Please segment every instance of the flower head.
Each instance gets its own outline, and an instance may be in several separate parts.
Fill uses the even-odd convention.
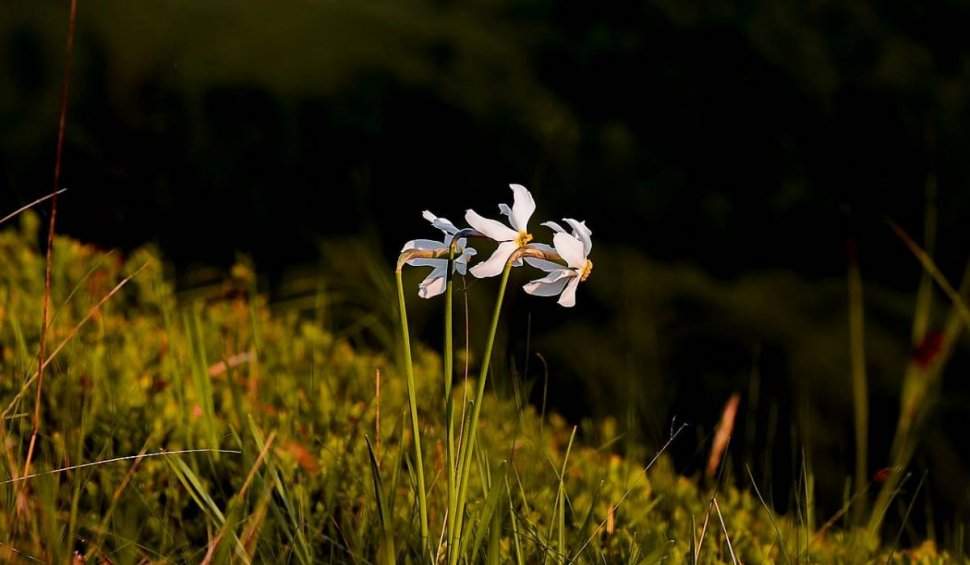
[[[528,222],[535,210],[536,206],[531,194],[523,185],[513,184],[509,186],[513,192],[513,203],[511,207],[506,204],[499,204],[500,213],[508,217],[510,227],[498,221],[482,217],[473,210],[467,210],[465,217],[470,226],[485,236],[498,242],[498,247],[487,260],[476,265],[469,270],[473,275],[480,278],[496,276],[502,272],[508,259],[516,250],[529,244],[533,237],[528,230]],[[521,265],[521,259],[514,264]]]
[[[572,229],[571,235],[583,243],[584,253],[588,256],[591,250],[592,246],[591,236],[592,232],[586,225],[585,221],[579,221],[572,218],[564,218],[563,221],[567,223]],[[557,233],[568,233],[561,225],[554,221],[545,221],[541,225],[548,227]]]
[[[545,277],[531,281],[523,287],[525,292],[537,296],[559,296],[558,303],[565,307],[571,307],[575,305],[577,286],[590,276],[594,264],[587,258],[592,248],[591,232],[585,223],[570,219],[564,219],[572,228],[572,233],[568,232],[555,222],[547,222],[543,224],[554,230],[554,250],[567,265],[544,259],[529,257],[525,259],[530,265],[548,273]]]
[[[420,267],[432,267],[432,271],[419,285],[419,297],[424,298],[431,298],[444,292],[447,284],[447,274],[448,258],[436,258],[414,257],[405,261],[408,265]],[[407,242],[402,249],[402,253],[411,250],[446,250],[451,246],[454,236],[460,231],[452,222],[445,218],[436,216],[426,209],[421,215],[444,234],[443,242],[429,239],[418,239]],[[452,273],[457,272],[462,275],[466,274],[468,259],[477,253],[475,249],[467,246],[466,238],[459,238],[455,244],[455,254]]]

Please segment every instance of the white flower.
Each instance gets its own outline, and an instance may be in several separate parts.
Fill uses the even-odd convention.
[[[586,225],[585,221],[580,221],[570,218],[564,218],[564,220],[572,229],[572,236],[583,242],[585,256],[588,256],[592,248],[591,236],[592,232]],[[568,233],[561,225],[554,221],[548,221],[541,224],[542,225],[548,227],[557,233]]]
[[[498,221],[482,217],[473,210],[467,210],[465,218],[469,225],[487,237],[500,243],[498,247],[486,261],[479,263],[470,269],[473,275],[480,278],[496,276],[502,272],[508,259],[516,250],[529,244],[533,237],[528,231],[528,221],[537,207],[529,191],[523,185],[514,184],[510,186],[514,196],[513,205],[499,204],[499,211],[508,218],[511,228]],[[521,260],[515,262],[516,266],[521,265]]]
[[[560,296],[558,303],[565,307],[573,307],[575,303],[578,284],[588,278],[593,268],[593,263],[587,258],[592,248],[591,233],[584,223],[569,219],[564,219],[574,229],[571,235],[555,222],[547,222],[543,224],[554,230],[554,251],[566,262],[565,266],[558,263],[542,259],[527,257],[526,261],[532,266],[548,273],[545,277],[531,281],[523,287],[525,292],[537,296]]]
[[[447,258],[413,258],[406,261],[408,265],[419,267],[432,267],[432,272],[419,284],[419,296],[426,299],[439,295],[445,291],[447,283]],[[402,253],[411,249],[428,250],[448,249],[454,236],[459,230],[452,222],[445,218],[436,216],[426,209],[421,215],[433,225],[444,233],[444,241],[425,239],[418,239],[407,242],[402,249]],[[462,275],[466,274],[468,259],[477,253],[475,249],[466,246],[466,238],[460,238],[456,245],[456,253],[453,263],[453,272],[457,272]]]

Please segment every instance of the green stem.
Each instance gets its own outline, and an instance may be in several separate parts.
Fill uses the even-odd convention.
[[[448,512],[447,516],[448,540],[450,540],[454,532],[454,518],[457,506],[456,483],[454,418],[453,417],[454,406],[452,389],[453,371],[453,268],[455,248],[453,244],[450,248],[447,269],[444,321],[444,368],[443,372],[444,386],[445,415],[447,429],[446,448],[447,465]]]
[[[404,293],[401,270],[397,269],[395,273],[398,295],[401,325],[402,338],[409,403],[414,443],[417,475],[421,534],[421,541],[422,551],[426,550],[429,539],[427,509],[423,462],[415,388],[414,375]]]
[[[450,248],[447,266],[444,321],[444,394],[446,400],[450,398],[452,390],[453,364],[453,322],[452,318],[453,314],[453,281],[454,247]]]
[[[462,442],[459,447],[459,476],[457,500],[454,518],[454,528],[451,533],[449,547],[449,563],[453,565],[457,564],[460,553],[460,537],[469,480],[470,471],[476,438],[478,422],[483,402],[486,382],[495,338],[505,293],[513,261],[510,259],[505,265],[493,313],[477,385],[476,395],[472,409],[471,419]]]

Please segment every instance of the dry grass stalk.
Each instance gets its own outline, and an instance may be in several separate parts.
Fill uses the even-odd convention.
[[[717,432],[715,436],[706,469],[706,477],[712,478],[719,467],[725,451],[729,445],[740,399],[740,394],[734,393],[729,399],[725,405]]]
[[[54,171],[53,186],[55,192],[51,199],[51,213],[48,231],[45,272],[45,287],[42,306],[42,316],[39,340],[37,388],[35,397],[32,433],[22,475],[28,475],[36,444],[36,440],[41,424],[42,393],[46,353],[46,335],[48,327],[48,315],[51,293],[53,243],[55,234],[57,210],[57,190],[59,189],[67,111],[71,69],[72,64],[77,11],[77,0],[71,0],[69,22],[65,52],[65,63],[60,103],[59,120]]]

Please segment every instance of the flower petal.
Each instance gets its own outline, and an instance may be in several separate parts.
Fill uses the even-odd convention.
[[[465,219],[470,226],[484,235],[496,241],[502,242],[515,240],[518,235],[516,231],[498,221],[482,217],[473,210],[470,209],[466,211]]]
[[[517,248],[516,242],[502,242],[488,259],[473,266],[470,271],[474,277],[483,278],[495,276],[503,272],[506,263],[511,255]]]
[[[577,276],[569,279],[569,280],[557,303],[564,307],[572,307],[575,305],[576,297],[576,290],[581,279]]]
[[[451,221],[446,218],[436,216],[426,209],[421,215],[435,227],[447,234],[452,234],[457,233],[458,229]]]
[[[414,249],[423,250],[433,250],[447,247],[447,244],[439,241],[427,239],[415,239],[405,243],[402,249],[402,252]]]
[[[505,216],[511,218],[512,213],[512,209],[506,204],[501,202],[498,206],[500,213]]]
[[[536,296],[550,297],[560,294],[566,286],[570,279],[575,277],[570,275],[571,271],[563,270],[567,274],[563,275],[559,273],[551,273],[543,278],[531,281],[523,286],[524,291],[529,294]]]
[[[561,268],[550,272],[542,278],[534,280],[533,282],[551,283],[566,278],[573,277],[577,275],[574,270],[566,268]]]
[[[471,257],[477,255],[477,250],[474,248],[467,245],[467,239],[461,238],[455,250],[459,253],[455,260],[462,259],[466,260]]]
[[[547,272],[551,272],[565,268],[561,264],[543,259],[528,257],[524,259],[530,266]]]
[[[592,231],[586,224],[586,220],[580,221],[573,218],[562,218],[566,223],[570,225],[570,226],[576,234],[583,233],[587,235],[592,235]]]
[[[447,266],[437,267],[419,284],[419,297],[427,299],[439,295],[445,291],[447,283],[446,274]]]
[[[446,268],[447,263],[447,259],[431,258],[413,258],[408,260],[406,264],[415,267],[432,267],[436,269],[439,268]]]
[[[563,232],[567,232],[561,225],[554,221],[547,221],[540,224],[540,225],[548,227],[554,231],[558,233]]]
[[[535,210],[536,205],[530,192],[524,186],[516,184],[511,184],[510,187],[514,194],[514,199],[511,212],[510,223],[515,230],[522,231],[527,231],[527,226],[528,222]]]
[[[556,233],[554,239],[555,249],[571,268],[580,269],[586,264],[586,258],[583,243],[579,240],[571,235],[564,233]]]
[[[564,218],[564,221],[568,223],[573,229],[573,235],[583,242],[586,256],[588,256],[591,251],[592,245],[591,237],[592,233],[590,229],[586,226],[585,220],[581,222],[571,218]]]
[[[462,249],[461,255],[455,258],[453,265],[453,269],[461,275],[465,275],[467,271],[467,266],[471,257],[478,253],[475,249],[469,247]]]

